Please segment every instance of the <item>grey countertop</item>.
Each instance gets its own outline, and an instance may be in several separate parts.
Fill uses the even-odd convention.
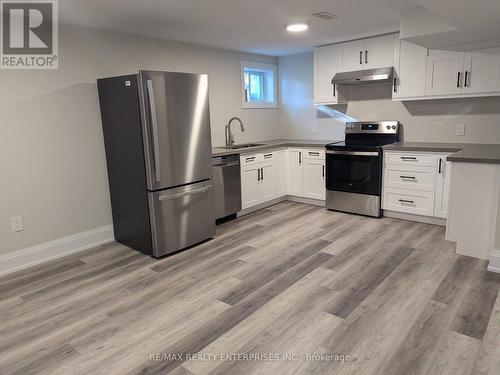
[[[384,150],[404,151],[450,152],[448,153],[454,153],[447,158],[448,161],[459,162],[481,163],[500,164],[500,144],[451,143],[425,142],[402,142],[384,146]],[[282,147],[318,147],[323,148],[326,144],[340,141],[338,140],[316,140],[294,139],[278,139],[251,143],[263,144],[261,146],[239,149],[227,149],[223,147],[216,147],[212,149],[212,156],[221,156],[235,154],[244,154],[258,152],[270,149]]]
[[[253,148],[231,149],[227,149],[223,147],[214,147],[212,150],[212,157],[221,156],[235,154],[244,154],[257,152],[275,148],[284,147],[317,147],[324,148],[326,144],[334,142],[338,142],[338,140],[315,140],[293,139],[278,139],[274,140],[271,140],[251,143],[262,144],[262,146],[252,147]]]
[[[479,163],[500,164],[500,144],[483,144],[465,143],[461,144],[457,143],[414,142],[404,142],[400,143],[392,144],[382,147],[386,150],[401,151],[419,151],[442,152],[453,152],[453,154],[447,157],[448,161],[458,162]]]

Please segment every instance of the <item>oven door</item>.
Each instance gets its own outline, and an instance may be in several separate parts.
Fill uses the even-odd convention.
[[[336,150],[326,150],[326,188],[330,190],[381,196],[381,191],[382,159],[381,152],[375,151],[358,151]]]

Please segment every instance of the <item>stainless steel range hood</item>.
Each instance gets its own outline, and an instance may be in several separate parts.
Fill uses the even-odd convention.
[[[339,85],[357,85],[362,84],[373,83],[392,82],[393,76],[394,67],[389,67],[385,68],[382,68],[363,70],[347,72],[337,73],[332,79],[331,83]]]

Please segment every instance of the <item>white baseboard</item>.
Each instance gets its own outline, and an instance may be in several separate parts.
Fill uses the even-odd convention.
[[[48,261],[97,246],[114,241],[113,225],[108,225],[102,227],[83,232],[69,236],[23,249],[14,251],[0,256],[0,275],[6,274],[39,264]]]
[[[494,249],[493,249],[490,254],[490,258],[488,267],[488,271],[494,272],[496,273],[500,273],[500,250]]]
[[[393,218],[430,224],[442,226],[446,226],[447,220],[442,218],[424,216],[420,215],[406,213],[388,210],[383,210],[383,216]]]
[[[276,204],[287,200],[287,196],[282,196],[266,202],[250,207],[247,208],[242,210],[237,213],[237,217],[240,217],[248,214]]]
[[[326,207],[326,202],[325,200],[321,200],[309,198],[293,196],[286,196],[289,201],[306,204],[313,205],[321,207]]]

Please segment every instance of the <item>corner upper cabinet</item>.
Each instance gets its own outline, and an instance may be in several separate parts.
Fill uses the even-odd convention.
[[[464,58],[464,83],[462,92],[465,94],[474,93],[500,92],[500,48],[491,48],[493,49],[475,50],[477,51],[466,52]]]
[[[318,105],[338,104],[346,101],[343,94],[336,85],[332,84],[331,80],[338,71],[338,45],[328,45],[330,46],[317,47],[314,51],[314,103]]]
[[[427,61],[425,92],[425,96],[461,94],[464,77],[463,69],[464,65],[464,52],[453,52],[445,51],[429,50]]]
[[[394,47],[397,34],[391,34],[343,43],[338,45],[339,51],[339,71],[343,72],[377,68],[392,67],[394,64]]]
[[[420,97],[424,96],[425,89],[427,56],[427,49],[404,40],[397,38],[394,53],[394,63],[395,73],[393,85],[393,91],[392,98],[398,100],[409,98]]]

